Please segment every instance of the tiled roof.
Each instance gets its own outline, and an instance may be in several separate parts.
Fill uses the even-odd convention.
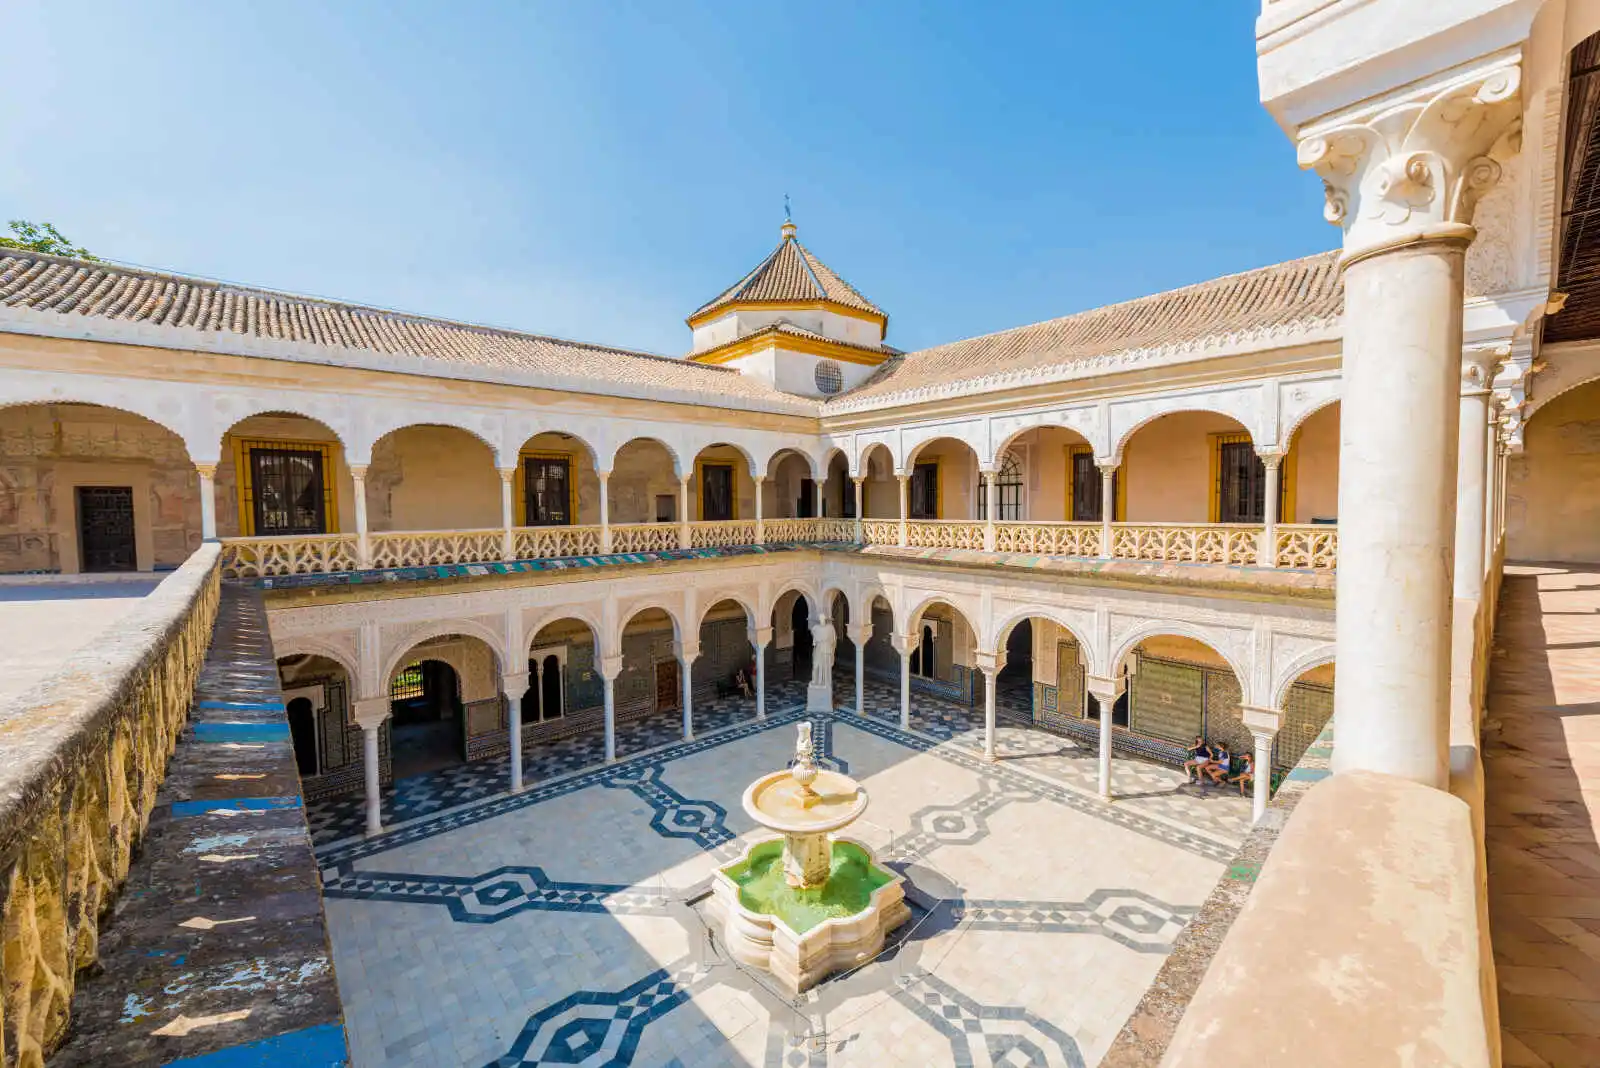
[[[824,264],[796,239],[792,224],[786,224],[779,246],[741,280],[693,313],[691,320],[711,311],[741,303],[799,301],[809,302],[822,300],[882,316],[882,311]]]
[[[0,248],[0,310],[24,309],[125,325],[171,329],[174,343],[197,332],[212,336],[224,352],[229,338],[414,358],[467,369],[477,367],[551,378],[551,388],[576,389],[627,386],[678,394],[664,399],[746,406],[763,401],[768,409],[794,410],[815,404],[778,391],[759,379],[728,369],[667,357],[146,270]]]
[[[1190,347],[1277,335],[1335,324],[1343,311],[1343,292],[1336,251],[1278,264],[1060,318],[909,353],[889,361],[861,386],[824,404],[825,413],[921,399],[937,387],[960,393],[963,382],[975,388],[998,375],[1020,377],[1028,371],[1104,362],[1111,369],[1118,354]]]

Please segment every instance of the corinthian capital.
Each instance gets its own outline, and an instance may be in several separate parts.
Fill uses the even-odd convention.
[[[1396,246],[1432,238],[1472,238],[1471,220],[1477,200],[1500,179],[1501,166],[1493,157],[1513,154],[1520,125],[1521,56],[1512,53],[1400,96],[1392,96],[1306,129],[1298,145],[1299,164],[1323,177],[1327,199],[1325,218],[1344,229],[1346,260]]]

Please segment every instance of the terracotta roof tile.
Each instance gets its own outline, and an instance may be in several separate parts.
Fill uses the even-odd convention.
[[[134,323],[344,349],[361,349],[446,363],[559,376],[566,381],[592,382],[597,393],[616,383],[704,394],[703,403],[736,406],[764,400],[785,411],[811,404],[730,369],[692,363],[681,359],[437,319],[105,263],[91,263],[11,249],[0,249],[0,306]]]
[[[710,311],[741,303],[826,300],[844,306],[881,315],[882,311],[824,264],[795,238],[791,227],[786,226],[783,238],[777,248],[738,282],[694,312],[691,319]]]
[[[1052,320],[912,352],[889,361],[863,385],[825,403],[825,412],[894,401],[897,397],[981,380],[996,374],[1080,363],[1140,350],[1199,345],[1209,341],[1333,323],[1342,315],[1343,297],[1336,251],[1274,265]]]

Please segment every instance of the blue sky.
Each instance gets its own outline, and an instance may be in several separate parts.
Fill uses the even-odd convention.
[[[447,2],[12,2],[0,21],[7,43],[7,106],[0,109],[0,217],[48,220],[99,255],[171,270],[660,352],[681,353],[689,343],[683,317],[754,265],[777,242],[784,193],[791,195],[801,240],[891,315],[889,342],[910,349],[1013,326],[1334,247],[1338,231],[1322,222],[1320,184],[1297,171],[1291,144],[1256,101],[1252,0],[1022,3]]]

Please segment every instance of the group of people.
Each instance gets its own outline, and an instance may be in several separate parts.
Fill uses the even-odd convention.
[[[1242,768],[1237,775],[1231,775],[1234,757],[1223,742],[1212,747],[1202,736],[1197,736],[1194,744],[1186,749],[1190,757],[1183,765],[1191,782],[1217,785],[1238,784],[1241,796],[1246,794],[1246,785],[1253,785],[1255,771],[1253,754],[1247,752],[1240,754]]]

